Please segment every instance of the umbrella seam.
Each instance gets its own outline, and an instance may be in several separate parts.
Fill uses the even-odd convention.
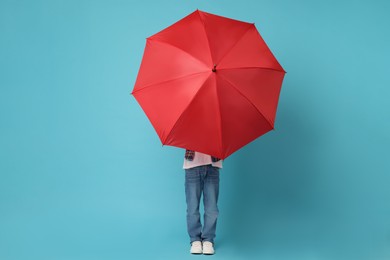
[[[237,69],[258,69],[271,70],[280,72],[284,73],[288,73],[286,71],[272,68],[262,67],[257,67],[253,66],[255,67],[242,67],[226,68],[221,68],[218,70],[229,70],[234,69],[232,70]]]
[[[183,79],[187,77],[188,77],[204,73],[208,72],[207,73],[210,71],[206,70],[208,71],[194,73],[190,74],[189,74],[175,78],[164,81],[162,81],[150,84],[145,86],[140,89],[138,89],[132,92],[131,94],[135,95],[134,94],[147,88],[159,86],[161,84],[166,84],[166,83],[178,80]]]
[[[214,62],[212,53],[210,45],[210,40],[207,33],[206,29],[206,25],[199,11],[197,12],[199,17],[199,18],[203,25],[202,27],[204,31],[208,44],[207,44],[208,46],[210,58],[211,58],[212,62]]]
[[[256,26],[257,25],[254,25],[255,29],[255,30],[258,35],[262,40],[265,44],[265,46],[266,46],[268,50],[274,58],[277,63],[284,72],[286,72],[279,62],[276,58],[276,57],[271,49],[267,44],[264,39],[261,35],[259,31]]]
[[[190,53],[179,47],[173,44],[166,41],[160,39],[148,38],[146,39],[149,41],[151,41],[160,42],[160,43],[168,45],[180,50],[185,53],[189,55],[189,56],[203,64],[208,68],[210,66],[208,65],[203,61],[194,56]]]
[[[199,89],[197,91],[191,100],[185,108],[169,132],[169,133],[166,137],[163,142],[164,145],[166,142],[172,134],[175,129],[176,126],[181,119],[183,115],[195,99],[198,95],[200,91],[205,85],[204,83],[210,78],[210,76],[206,78]]]
[[[221,108],[218,95],[218,90],[217,79],[215,76],[215,82],[217,98],[216,99],[218,103],[219,115],[219,126],[220,130],[219,132],[221,133],[220,138],[220,148],[221,154],[222,154],[224,150],[223,143],[223,139],[222,135],[223,137],[222,130],[222,121]]]
[[[257,108],[249,98],[245,95],[231,82],[225,77],[221,75],[219,76],[230,85],[243,97],[252,105],[255,109],[267,122],[270,125],[271,129],[274,129],[274,127],[272,123],[270,122],[268,118],[264,116],[262,112]]]
[[[230,53],[231,51],[242,39],[249,31],[252,27],[253,26],[254,26],[253,24],[249,24],[247,29],[238,39],[231,47],[231,48],[228,49],[224,55],[222,55],[222,56],[218,62],[219,65],[222,61],[226,56],[226,55]]]

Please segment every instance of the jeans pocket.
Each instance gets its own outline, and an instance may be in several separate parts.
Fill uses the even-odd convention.
[[[214,167],[210,167],[209,171],[207,173],[207,181],[214,183],[219,183],[219,169]]]
[[[199,182],[200,178],[200,175],[198,170],[194,168],[189,168],[191,169],[186,169],[185,172],[185,178],[186,182],[190,182],[191,183],[195,182]]]

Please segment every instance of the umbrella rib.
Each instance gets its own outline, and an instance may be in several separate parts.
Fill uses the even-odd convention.
[[[220,59],[217,63],[218,64],[222,62],[222,61],[225,57],[226,56],[230,53],[233,48],[234,50],[234,48],[249,31],[254,24],[249,24],[247,29],[237,40],[226,52]]]
[[[210,45],[210,41],[206,30],[206,26],[204,21],[199,11],[197,12],[200,20],[202,22],[204,31],[208,44],[207,44],[209,48],[209,52],[211,59],[213,59]]]
[[[148,38],[146,39],[149,41],[153,41],[162,43],[173,47],[187,54],[196,60],[200,62],[206,66],[207,68],[210,66],[208,65],[203,61],[199,59],[192,54],[181,48],[171,43],[160,39]]]
[[[175,129],[176,126],[181,119],[183,115],[198,95],[200,91],[205,85],[204,83],[209,79],[211,75],[210,76],[206,78],[193,97],[185,108],[182,112],[169,132],[169,133],[163,141],[162,143],[165,144],[167,140],[171,137],[172,134]]]
[[[220,150],[222,154],[224,150],[223,143],[223,139],[222,135],[223,137],[222,130],[222,118],[220,102],[218,95],[218,89],[217,82],[215,82],[216,86],[216,92],[217,98],[216,99],[218,103],[219,117],[218,116],[219,122],[219,126],[220,130],[219,128],[220,138]],[[215,79],[216,81],[216,78]]]
[[[150,84],[143,87],[132,92],[131,94],[133,95],[138,92],[144,90],[146,88],[154,87],[159,85],[167,83],[178,80],[183,79],[187,77],[188,77],[208,72],[210,71],[203,71],[205,72],[200,72],[189,74],[175,78],[164,81],[162,81]]]
[[[228,83],[243,97],[252,105],[255,109],[267,122],[270,125],[271,129],[274,129],[273,123],[269,121],[267,117],[265,117],[261,111],[255,106],[249,98],[245,95],[231,82],[225,77],[221,75],[220,75],[223,80]]]
[[[280,72],[287,73],[286,71],[278,69],[271,68],[265,67],[258,67],[255,66],[251,67],[242,67],[226,68],[221,68],[218,70],[230,70],[234,69],[232,70],[239,69],[256,69],[271,70]]]

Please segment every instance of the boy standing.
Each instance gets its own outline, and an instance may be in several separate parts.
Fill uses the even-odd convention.
[[[222,167],[222,160],[212,156],[190,150],[186,150],[183,168],[185,171],[185,189],[187,209],[187,229],[190,239],[191,246],[190,253],[195,254],[214,254],[214,239],[216,235],[216,229],[217,219],[219,211],[217,206],[219,190],[219,171]],[[204,217],[204,224],[202,229],[199,210],[200,198],[203,193]]]

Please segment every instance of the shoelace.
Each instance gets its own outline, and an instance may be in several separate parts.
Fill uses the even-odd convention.
[[[212,243],[205,242],[204,244],[203,242],[203,247],[207,247],[211,248],[212,247]]]
[[[201,248],[202,246],[202,244],[200,243],[193,243],[192,246],[198,248],[198,247]]]

